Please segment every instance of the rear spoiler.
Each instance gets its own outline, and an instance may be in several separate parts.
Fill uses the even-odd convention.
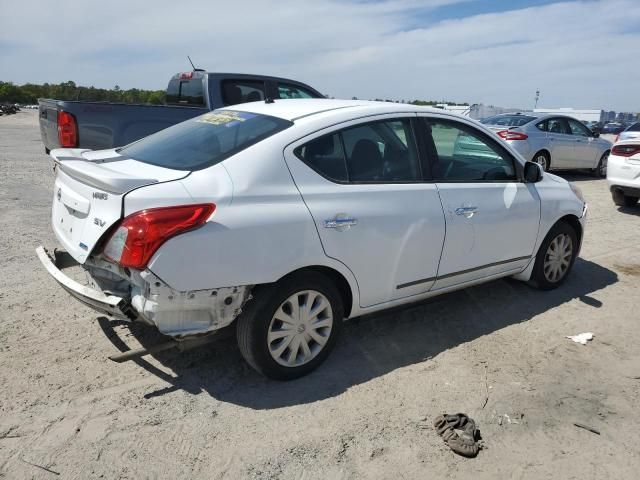
[[[156,183],[159,181],[153,178],[137,177],[115,171],[107,167],[108,162],[102,162],[98,163],[87,159],[82,156],[83,153],[91,150],[73,149],[56,149],[51,151],[50,155],[59,169],[74,179],[103,191],[115,194],[123,194],[135,188]],[[121,156],[120,159],[125,160]]]

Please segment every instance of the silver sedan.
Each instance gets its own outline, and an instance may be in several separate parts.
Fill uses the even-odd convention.
[[[561,115],[526,113],[517,113],[513,114],[501,114],[480,121],[493,130],[504,140],[515,148],[525,159],[538,163],[546,170],[588,169],[601,178],[606,176],[607,160],[612,144],[591,131],[581,122],[574,118]]]

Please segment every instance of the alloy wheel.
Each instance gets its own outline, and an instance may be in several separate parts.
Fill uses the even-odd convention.
[[[303,290],[295,293],[285,300],[278,308],[272,318],[268,329],[267,338],[269,352],[271,356],[278,364],[288,367],[297,367],[308,363],[322,351],[329,339],[333,325],[333,314],[330,302],[324,294],[314,290]]]
[[[573,241],[569,235],[562,233],[555,237],[550,243],[545,255],[543,267],[545,277],[549,282],[556,283],[560,281],[566,274],[570,266],[573,253]]]
[[[535,160],[535,162],[542,166],[543,170],[546,172],[548,169],[548,163],[547,159],[545,155],[538,155]]]
[[[601,177],[606,177],[608,160],[608,154],[604,154],[602,158],[598,167],[599,169],[599,173]]]

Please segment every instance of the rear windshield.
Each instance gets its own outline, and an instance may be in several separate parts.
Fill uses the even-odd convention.
[[[640,131],[640,122],[636,123],[627,128],[627,131]]]
[[[489,125],[505,126],[510,127],[517,127],[522,126],[536,119],[536,117],[529,116],[523,115],[498,115],[496,116],[490,117],[482,120],[481,123]]]
[[[172,169],[193,171],[209,167],[291,126],[292,122],[278,118],[252,113],[227,110],[216,110],[194,118],[160,131],[118,150],[121,155],[146,163]]]
[[[177,104],[195,106],[205,106],[204,89],[204,84],[202,75],[194,75],[190,78],[183,78],[179,76],[171,79],[168,85],[166,93],[166,103],[171,104]]]

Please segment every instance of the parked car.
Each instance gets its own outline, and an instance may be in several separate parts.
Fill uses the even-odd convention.
[[[586,121],[588,122],[583,122],[591,132],[599,134],[601,133],[603,124],[601,122],[595,121]]]
[[[118,318],[144,322],[179,341],[218,330],[236,321],[238,346],[248,363],[270,378],[291,379],[308,373],[326,358],[336,341],[344,318],[353,318],[507,276],[534,283],[543,290],[556,288],[566,280],[581,247],[587,209],[579,188],[524,159],[514,147],[477,122],[444,110],[392,103],[330,100],[324,99],[248,103],[210,112],[162,131],[123,148],[98,151],[59,148],[51,152],[56,168],[52,215],[53,229],[62,247],[88,272],[90,287],[74,282],[59,268],[60,250],[52,258],[42,246],[37,249],[41,262],[62,287],[86,305]],[[455,148],[459,136],[472,137],[494,155]]]
[[[603,127],[601,131],[602,134],[618,134],[623,131],[626,127],[625,125],[620,123],[614,122],[609,122],[611,123],[606,123]]]
[[[640,137],[637,138],[620,141],[613,146],[609,162],[609,169],[607,173],[607,178],[614,203],[619,206],[625,206],[630,207],[636,205],[640,197]]]
[[[499,136],[513,147],[527,160],[533,161],[541,165],[545,171],[555,170],[584,169],[591,170],[596,176],[606,177],[607,160],[612,144],[587,128],[583,123],[571,117],[551,114],[521,113],[503,114],[488,118],[481,122],[496,132]]]
[[[633,139],[640,139],[640,121],[630,125],[626,129],[619,133],[616,138],[616,142],[621,141]]]
[[[176,74],[170,79],[166,92],[166,105],[132,104],[101,102],[69,101],[39,99],[40,131],[46,152],[59,147],[69,148],[106,149],[125,145],[168,127],[211,110],[225,106],[265,99],[304,98],[323,98],[321,94],[311,87],[298,81],[283,78],[255,75],[194,71]]]

